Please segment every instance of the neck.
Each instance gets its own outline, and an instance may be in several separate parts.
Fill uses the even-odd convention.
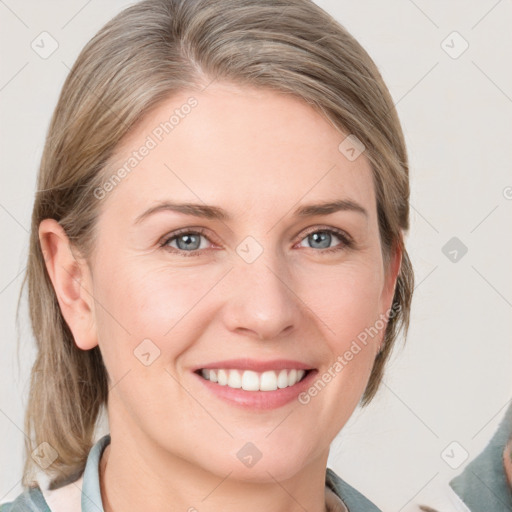
[[[220,510],[224,512],[259,512],[263,510],[271,512],[326,512],[326,498],[325,475],[328,451],[287,480],[268,479],[264,482],[229,478],[230,474],[216,475],[189,461],[164,451],[150,441],[133,437],[126,432],[115,432],[111,423],[111,443],[105,448],[100,464],[100,486],[104,512],[129,512],[143,510],[162,511],[212,512]]]

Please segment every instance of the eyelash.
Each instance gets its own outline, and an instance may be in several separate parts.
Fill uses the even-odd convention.
[[[326,233],[333,234],[340,239],[341,243],[333,247],[319,250],[311,249],[323,255],[334,253],[346,249],[352,249],[355,245],[351,237],[344,232],[335,228],[330,228],[316,227],[308,231],[299,239],[299,243],[305,238],[314,233]],[[202,228],[192,229],[188,228],[184,228],[174,232],[164,238],[158,245],[163,249],[169,252],[179,254],[188,257],[201,255],[202,250],[198,249],[191,251],[186,251],[168,246],[168,243],[176,239],[181,235],[185,234],[198,235],[204,236],[211,244],[213,242],[205,235],[206,230]]]

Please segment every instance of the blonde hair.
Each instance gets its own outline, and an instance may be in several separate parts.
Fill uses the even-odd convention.
[[[393,101],[375,64],[363,48],[338,22],[309,0],[145,0],[125,9],[110,21],[84,46],[65,82],[49,126],[37,180],[37,190],[32,216],[28,263],[20,294],[28,282],[29,312],[38,352],[33,366],[25,420],[26,446],[23,486],[33,486],[36,467],[30,453],[44,441],[56,450],[58,457],[45,471],[54,489],[81,476],[94,438],[98,417],[108,404],[108,378],[99,347],[87,351],[79,350],[62,315],[46,267],[38,236],[39,223],[46,218],[56,218],[80,253],[88,260],[94,248],[94,229],[100,208],[93,191],[102,185],[116,146],[137,122],[173,93],[194,89],[218,79],[241,85],[263,87],[295,95],[316,109],[339,130],[354,135],[365,145],[365,154],[372,165],[381,242],[386,269],[393,248],[401,247],[402,259],[393,301],[395,312],[389,319],[382,349],[377,356],[361,402],[364,406],[374,397],[382,378],[384,367],[401,328],[407,334],[414,281],[412,266],[403,243],[403,232],[409,229],[409,187],[407,155],[403,135]]]

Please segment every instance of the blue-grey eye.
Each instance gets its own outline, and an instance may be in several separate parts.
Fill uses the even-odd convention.
[[[309,241],[311,245],[309,245],[310,248],[323,249],[330,248],[333,238],[333,234],[335,239],[340,237],[336,233],[330,230],[318,230],[306,236],[303,240]]]
[[[176,240],[177,248],[181,250],[197,250],[200,248],[202,235],[194,233],[186,233],[178,236],[174,238]]]

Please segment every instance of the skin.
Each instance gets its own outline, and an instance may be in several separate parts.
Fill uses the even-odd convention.
[[[303,101],[276,92],[216,82],[202,92],[187,91],[169,98],[136,126],[116,152],[116,165],[142,146],[148,134],[193,94],[199,105],[173,129],[101,203],[95,250],[90,262],[80,258],[57,223],[47,218],[40,225],[39,233],[48,268],[64,316],[80,349],[89,350],[99,344],[111,381],[108,416],[112,441],[101,459],[101,490],[105,512],[150,509],[156,511],[323,511],[325,507],[325,474],[330,444],[352,414],[364,390],[385,329],[375,336],[307,406],[294,401],[280,408],[263,411],[248,410],[226,403],[212,394],[192,372],[195,367],[223,359],[246,357],[262,360],[286,358],[305,362],[323,374],[365,328],[373,325],[391,306],[402,254],[396,251],[385,273],[378,230],[376,202],[370,165],[364,153],[351,163],[337,148],[345,136]],[[135,225],[136,217],[160,200],[188,201],[220,206],[233,216],[229,221],[199,218],[169,211],[160,212]],[[343,198],[355,201],[367,210],[367,216],[351,210],[301,219],[291,215],[298,206]],[[177,254],[158,246],[158,241],[179,228],[205,228],[196,257],[183,255],[185,244],[169,243]],[[330,227],[347,232],[357,244],[351,249],[333,234],[326,247],[341,249],[329,254],[308,234]],[[258,241],[264,251],[253,263],[247,263],[235,250],[248,235]],[[159,348],[160,356],[147,367],[132,352],[147,337]],[[263,457],[249,469],[235,455],[249,441],[261,451]]]

